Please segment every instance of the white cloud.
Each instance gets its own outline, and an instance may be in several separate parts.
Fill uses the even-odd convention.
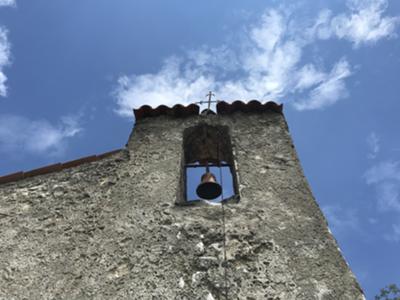
[[[367,184],[371,184],[384,182],[390,180],[399,181],[400,183],[400,162],[396,161],[384,161],[377,164],[372,167],[365,173],[365,177],[367,182]]]
[[[273,98],[278,100],[288,94],[289,90],[295,84],[295,80],[291,76],[298,71],[298,65],[302,56],[302,50],[304,43],[301,39],[297,39],[289,29],[286,24],[288,21],[285,15],[275,10],[270,10],[264,14],[260,23],[250,28],[248,42],[245,46],[245,49],[238,55],[243,75],[237,79],[217,82],[217,88],[216,92],[221,98],[230,99],[233,97],[241,99],[251,99],[256,98],[265,99],[269,99]]]
[[[0,96],[5,97],[7,96],[7,87],[6,85],[7,77],[4,72],[4,67],[5,67],[10,64],[10,44],[8,38],[8,34],[7,30],[3,27],[0,27]],[[14,0],[0,0],[0,7],[5,6],[16,6],[16,1]]]
[[[121,115],[130,117],[132,113],[132,107],[137,107],[145,103],[152,106],[165,105],[172,105],[177,102],[186,104],[202,100],[207,90],[213,90],[220,99],[261,99],[273,99],[277,101],[293,92],[301,92],[313,88],[313,94],[323,96],[322,100],[313,99],[313,108],[320,108],[333,102],[345,89],[342,80],[350,74],[348,63],[343,59],[336,64],[331,72],[327,73],[311,63],[300,65],[302,50],[307,44],[304,39],[298,37],[286,27],[287,20],[284,15],[275,10],[271,10],[264,14],[260,23],[250,29],[249,38],[238,53],[223,47],[210,49],[205,47],[198,51],[189,51],[185,59],[171,58],[166,61],[160,71],[154,74],[135,75],[130,77],[124,76],[119,79],[116,95],[118,107],[117,112]],[[234,75],[241,74],[237,79],[227,79],[225,75],[230,72]],[[301,108],[305,108],[308,102],[304,102]]]
[[[5,66],[9,65],[10,61],[10,46],[7,35],[7,31],[4,27],[0,27],[0,96],[6,97],[7,93],[7,89],[6,84],[7,78],[3,70]]]
[[[378,199],[378,209],[381,211],[395,211],[400,212],[400,197],[399,199],[400,191],[400,186],[399,182],[395,182],[385,181],[376,186]]]
[[[384,236],[386,240],[394,242],[400,242],[400,223],[396,224],[393,224],[392,227],[392,232],[387,234]]]
[[[367,138],[367,143],[369,148],[369,152],[367,156],[368,158],[372,159],[376,158],[376,157],[380,150],[379,138],[375,132],[371,132]]]
[[[326,79],[326,74],[318,70],[316,70],[315,66],[311,64],[308,64],[304,66],[297,72],[297,83],[295,87],[295,89],[300,91],[301,92],[310,88],[322,82]]]
[[[117,112],[123,116],[132,116],[132,107],[137,107],[144,103],[153,106],[157,106],[161,104],[167,105],[171,105],[178,101],[182,103],[192,102],[199,99],[196,98],[214,85],[214,78],[205,74],[201,68],[191,68],[186,65],[182,65],[181,61],[171,57],[164,65],[158,74],[148,74],[130,77],[124,76],[119,79],[119,87],[117,91],[117,101],[118,107]]]
[[[0,0],[0,7],[3,6],[14,6],[16,5],[16,1],[14,0]]]
[[[385,160],[375,164],[368,169],[363,176],[367,184],[372,186],[376,194],[376,207],[381,213],[392,214],[398,219],[400,215],[400,161],[392,160]],[[370,149],[370,153],[368,157],[374,159],[380,151],[379,139],[375,132],[371,132],[367,139]],[[392,226],[388,232],[384,234],[384,238],[389,241],[396,242],[400,242],[400,223],[393,222]],[[375,224],[377,220],[373,219],[369,220],[371,224]]]
[[[301,100],[295,103],[295,107],[299,110],[305,110],[320,109],[329,106],[333,104],[339,100],[347,97],[348,93],[345,84],[344,80],[351,75],[350,65],[345,58],[336,63],[332,70],[329,74],[320,74],[318,80],[322,79],[318,85],[311,90],[306,100]]]
[[[77,135],[82,130],[79,125],[78,117],[70,116],[63,117],[57,126],[45,120],[31,120],[22,116],[12,115],[0,115],[0,152],[5,152],[11,154],[25,153],[53,155],[60,155],[65,149],[67,139]]]
[[[226,45],[214,48],[204,46],[199,50],[188,51],[182,58],[168,58],[159,71],[155,73],[120,77],[115,95],[118,107],[116,111],[123,116],[132,117],[132,108],[147,104],[154,106],[192,103],[204,99],[206,91],[213,90],[219,99],[229,101],[239,99],[253,99],[283,101],[289,98],[297,100],[291,102],[297,110],[323,109],[348,96],[345,81],[352,73],[351,65],[345,58],[341,58],[329,68],[314,61],[305,61],[304,56],[305,48],[321,39],[336,38],[346,39],[358,46],[363,43],[371,43],[385,37],[393,36],[397,23],[397,18],[383,16],[386,8],[386,1],[381,0],[355,1],[349,2],[350,13],[333,16],[330,10],[321,11],[317,18],[308,22],[296,19],[285,10],[270,9],[264,13],[258,23],[252,25],[245,31],[247,36],[238,43],[232,43],[231,48]]]
[[[359,221],[354,210],[350,209],[344,209],[339,206],[328,206],[330,205],[321,207],[321,208],[328,221],[329,226],[332,231],[336,234],[346,232],[349,230],[359,230]]]
[[[373,166],[364,174],[367,184],[373,185],[376,191],[377,195],[377,203],[379,211],[393,211],[400,212],[400,161],[383,161]]]
[[[351,41],[356,47],[362,44],[372,44],[383,38],[389,38],[395,36],[395,30],[400,20],[399,17],[391,17],[383,16],[387,8],[388,4],[387,0],[348,0],[349,13],[345,13],[332,17],[331,11],[322,11],[314,27],[316,35],[322,39],[327,39],[332,37],[333,35],[340,39],[345,39]]]

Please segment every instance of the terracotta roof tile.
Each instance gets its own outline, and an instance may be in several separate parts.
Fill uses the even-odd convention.
[[[10,174],[0,177],[0,184],[10,182],[19,180],[24,178],[24,173],[22,172],[18,172],[16,173]]]
[[[111,151],[107,152],[106,152],[102,154],[97,155],[98,160],[99,159],[102,159],[113,155],[114,154],[118,153],[122,151],[122,149],[118,149],[116,150]]]
[[[195,104],[191,104],[187,106],[185,106],[178,104],[171,108],[164,105],[161,105],[156,108],[152,108],[151,106],[145,105],[137,109],[134,109],[134,114],[137,121],[145,118],[152,117],[156,117],[162,115],[167,115],[175,117],[187,117],[193,115],[198,115],[200,110],[199,106]]]
[[[74,167],[87,163],[100,160],[122,151],[124,149],[120,149],[108,152],[102,154],[89,156],[74,160],[63,163],[58,163],[35,169],[25,172],[19,172],[3,176],[0,176],[0,184],[2,184],[17,181],[22,179],[31,177],[60,171],[66,169]]]
[[[93,156],[88,156],[78,159],[66,162],[62,164],[63,169],[78,166],[84,163],[92,162],[97,160],[99,158],[95,155],[91,155]]]
[[[249,101],[247,104],[239,100],[232,103],[228,103],[224,101],[217,103],[217,113],[222,115],[229,114],[233,113],[237,111],[246,112],[258,112],[273,111],[278,113],[282,113],[283,109],[283,104],[278,104],[271,101],[264,104],[256,100]]]
[[[59,171],[63,169],[61,163],[57,163],[57,164],[50,165],[32,170],[27,172],[24,172],[24,178],[31,177],[38,175],[50,173]]]

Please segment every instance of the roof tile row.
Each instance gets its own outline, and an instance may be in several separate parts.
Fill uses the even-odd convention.
[[[229,114],[233,113],[237,111],[246,112],[258,112],[273,111],[278,113],[282,113],[283,109],[283,104],[278,104],[274,102],[270,101],[263,104],[256,100],[252,100],[247,103],[237,100],[232,103],[228,103],[224,101],[219,102],[217,105],[217,113],[223,115]]]
[[[195,104],[191,104],[187,106],[184,106],[179,104],[172,107],[168,107],[164,105],[161,105],[156,108],[152,108],[151,106],[147,105],[142,106],[138,109],[134,109],[134,114],[137,121],[145,118],[152,117],[157,117],[163,115],[167,115],[177,117],[187,117],[193,115],[198,115],[200,110],[199,106]],[[259,112],[272,111],[282,113],[283,105],[271,101],[264,104],[256,100],[252,100],[247,103],[238,100],[230,103],[224,101],[218,102],[217,107],[217,114],[230,114],[237,111],[248,112]]]
[[[161,105],[156,108],[152,108],[151,106],[147,105],[142,106],[138,109],[134,109],[134,114],[137,121],[149,117],[156,117],[162,115],[168,115],[176,117],[187,117],[193,115],[199,115],[199,106],[195,104],[191,104],[187,106],[182,105],[178,104],[171,108],[164,105]]]
[[[123,150],[121,149],[115,150],[98,155],[93,155],[70,161],[63,163],[58,163],[35,169],[25,172],[18,172],[0,177],[0,184],[16,181],[35,176],[40,175],[51,173],[78,166],[82,164],[100,160],[104,158],[113,155]]]

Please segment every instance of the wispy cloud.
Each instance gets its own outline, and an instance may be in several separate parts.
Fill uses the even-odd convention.
[[[392,214],[397,220],[400,215],[400,160],[386,159],[374,164],[364,173],[363,177],[366,183],[374,189],[376,197],[376,206],[378,211],[387,215]],[[368,158],[375,159],[380,151],[380,140],[375,132],[371,132],[367,139],[367,141],[369,148]],[[394,221],[387,233],[384,234],[384,238],[389,241],[396,242],[400,242],[400,223]],[[373,224],[376,223],[376,219],[374,219],[369,223]]]
[[[4,27],[0,27],[0,96],[6,97],[7,93],[7,89],[6,84],[7,78],[5,74],[4,73],[4,67],[5,67],[10,64],[10,44],[9,44],[7,31]]]
[[[384,15],[388,5],[387,0],[351,0],[347,2],[350,12],[332,16],[332,12],[328,10],[321,12],[321,13],[315,27],[318,37],[322,39],[327,39],[335,36],[341,39],[346,39],[353,43],[355,47],[357,47],[362,44],[372,44],[383,38],[389,38],[395,36],[395,30],[400,20],[400,17],[389,17]]]
[[[375,132],[371,132],[367,138],[367,144],[369,148],[369,152],[367,156],[370,159],[375,159],[378,154],[380,150],[380,142],[379,138]]]
[[[5,97],[7,96],[7,87],[6,85],[7,77],[4,72],[4,68],[8,65],[10,64],[10,44],[8,38],[8,33],[7,29],[1,26],[0,27],[0,96]],[[16,1],[14,0],[0,0],[0,9],[1,7],[10,6],[16,6]]]
[[[347,97],[348,93],[345,84],[344,80],[351,75],[350,66],[348,62],[344,58],[334,65],[332,72],[328,74],[320,74],[323,79],[319,84],[312,88],[307,98],[294,103],[295,107],[299,110],[307,110],[324,108],[333,104],[339,100],[343,98]]]
[[[400,242],[400,223],[396,224],[393,224],[391,229],[393,230],[391,232],[384,235],[384,238],[389,241],[396,242]]]
[[[399,195],[400,189],[399,182],[383,181],[385,182],[380,183],[376,186],[378,197],[378,207],[380,211],[395,211],[400,212],[400,200]]]
[[[170,58],[165,63],[162,69],[156,74],[148,74],[130,77],[124,76],[119,79],[119,86],[116,93],[118,107],[117,111],[120,115],[130,117],[132,116],[132,108],[144,104],[155,106],[162,104],[168,105],[173,103],[179,99],[186,99],[181,102],[187,102],[188,99],[196,99],[197,96],[204,94],[204,91],[214,87],[214,79],[211,75],[207,75],[202,72],[201,68],[186,68],[178,58]]]
[[[172,105],[178,102],[185,104],[202,99],[205,92],[211,89],[222,99],[228,100],[241,99],[259,99],[281,101],[295,98],[297,101],[290,101],[297,110],[322,109],[348,96],[345,80],[353,74],[351,65],[344,56],[330,66],[324,66],[319,57],[307,62],[303,54],[306,47],[320,40],[337,38],[348,40],[356,46],[375,42],[383,38],[394,36],[398,18],[384,16],[387,4],[384,0],[353,1],[348,2],[349,12],[333,16],[330,10],[321,11],[314,20],[299,20],[285,8],[267,10],[258,21],[244,30],[246,36],[237,43],[228,43],[218,48],[202,47],[201,49],[188,51],[182,58],[172,57],[167,59],[157,73],[128,76],[123,76],[119,79],[116,91],[117,111],[121,116],[132,116],[132,108],[145,104],[156,106],[161,104]]]
[[[400,161],[383,161],[371,167],[364,175],[366,182],[374,187],[376,193],[377,207],[380,212],[393,213],[400,214]],[[393,232],[385,234],[385,239],[393,241],[400,241],[400,224],[393,224],[391,230]]]
[[[329,226],[335,234],[341,234],[350,230],[359,230],[359,221],[355,211],[352,209],[345,209],[339,206],[332,206],[329,205],[321,207],[321,208],[328,221]]]
[[[3,6],[14,6],[16,5],[16,1],[14,0],[0,0],[0,7]]]
[[[10,154],[27,153],[39,155],[41,154],[52,155],[61,155],[65,149],[67,140],[77,135],[82,129],[79,124],[79,116],[66,116],[62,118],[59,123],[55,125],[45,120],[31,120],[22,116],[12,115],[0,115],[0,152]]]
[[[376,184],[388,181],[399,181],[400,183],[400,162],[396,161],[388,160],[389,161],[384,161],[377,164],[373,166],[365,173],[365,177],[367,184]]]

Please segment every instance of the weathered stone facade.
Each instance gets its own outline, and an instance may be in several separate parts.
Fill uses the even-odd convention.
[[[101,160],[54,173],[0,185],[0,299],[225,299],[227,290],[227,299],[292,299],[355,300],[364,298],[357,282],[343,258],[305,179],[282,114],[274,112],[254,113],[235,112],[224,116],[194,116],[179,118],[163,115],[144,119],[137,123],[128,143],[126,150]],[[241,202],[225,204],[226,224],[226,249],[227,263],[223,265],[222,207],[205,205],[181,206],[175,204],[181,196],[182,136],[184,129],[202,122],[229,126],[237,171]]]

